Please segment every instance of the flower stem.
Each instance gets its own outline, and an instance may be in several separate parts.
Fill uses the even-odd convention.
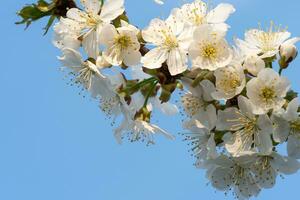
[[[283,70],[283,68],[280,68],[279,71],[279,75],[281,75]]]
[[[148,91],[146,98],[145,96],[145,101],[143,107],[146,107],[148,103],[148,101],[156,86],[158,82],[158,80],[155,80],[152,84],[150,90],[149,88],[149,93]]]
[[[158,79],[155,77],[150,77],[152,78],[145,79],[142,81],[129,88],[126,89],[127,92],[137,91],[138,90],[142,87],[150,83],[152,83]]]

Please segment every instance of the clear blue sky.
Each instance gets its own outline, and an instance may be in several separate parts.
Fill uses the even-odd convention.
[[[158,138],[156,146],[147,147],[143,144],[132,144],[126,143],[120,146],[114,140],[110,123],[99,110],[95,102],[81,97],[76,89],[67,85],[62,73],[58,70],[59,64],[55,57],[60,54],[51,44],[51,32],[43,38],[41,29],[45,22],[33,24],[26,32],[22,26],[13,25],[17,18],[14,13],[24,4],[32,0],[9,0],[1,2],[0,13],[1,36],[0,107],[0,200],[163,200],[204,199],[211,200],[234,199],[230,196],[225,198],[223,193],[215,192],[210,186],[206,186],[207,181],[203,171],[195,169],[192,165],[194,161],[189,155],[187,146],[178,136],[175,143]],[[257,26],[257,21],[267,25],[271,19],[278,24],[287,25],[294,36],[300,36],[300,0],[294,0],[276,1],[272,0],[223,0],[235,5],[237,11],[228,22],[232,27],[229,32],[229,39],[233,36],[242,36],[245,29]],[[180,4],[179,0],[166,0],[166,5],[161,7],[153,3],[153,0],[126,0],[126,7],[131,20],[140,27],[145,27],[150,20],[156,16],[167,16],[171,8]],[[296,199],[299,194],[300,173],[287,177],[283,180],[278,177],[278,182],[273,189],[263,191],[258,199],[264,200],[273,199]],[[300,57],[285,74],[289,76],[296,91],[300,92]],[[161,125],[175,134],[180,131],[180,116],[167,119],[160,118]],[[212,0],[216,5],[220,0]]]

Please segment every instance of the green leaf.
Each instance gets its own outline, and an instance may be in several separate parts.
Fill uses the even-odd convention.
[[[37,5],[35,4],[28,5],[24,7],[17,13],[22,19],[21,21],[15,23],[18,24],[26,24],[26,28],[34,21],[35,21],[46,16],[51,15],[51,12],[49,11],[43,12],[45,11],[40,10],[38,6],[39,5],[41,5],[43,7],[50,5],[49,4],[43,0],[40,0]]]
[[[56,18],[55,14],[54,16],[53,14],[49,19],[47,24],[44,28],[45,31],[44,34],[45,36],[49,30],[49,29],[52,25]]]

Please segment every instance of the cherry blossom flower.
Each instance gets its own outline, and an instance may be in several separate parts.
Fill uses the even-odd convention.
[[[139,52],[140,44],[137,38],[139,31],[136,27],[130,25],[124,21],[122,21],[122,27],[116,28],[110,24],[103,27],[101,35],[102,35],[100,42],[106,46],[106,50],[103,52],[103,56],[106,61],[113,65],[117,66],[123,63],[128,66],[136,65],[139,64],[141,57],[141,53]]]
[[[278,76],[280,75],[272,69],[268,68],[265,68],[258,73],[257,77],[251,79],[247,84],[247,95],[255,107],[254,113],[259,114],[263,114],[267,113],[271,109],[278,110],[282,107],[285,102],[285,98],[286,94],[290,87],[290,83],[287,78]]]
[[[80,35],[78,35],[78,39],[82,41],[82,44],[87,53],[89,57],[97,58],[99,50],[99,45],[102,28],[105,24],[108,24],[124,12],[124,0],[106,0],[102,6],[100,0],[80,0],[84,7],[84,11],[77,8],[72,8],[68,10],[67,14],[67,18],[74,21],[74,25],[76,22],[78,25],[77,29],[80,29]]]
[[[216,78],[216,92],[213,92],[212,95],[216,100],[225,100],[230,99],[237,95],[241,93],[244,88],[246,84],[246,79],[243,68],[240,66],[230,65],[228,66],[223,68],[217,69],[214,73],[214,74]]]
[[[217,130],[226,131],[230,132],[224,136],[223,139],[225,143],[226,150],[234,156],[238,156],[244,153],[244,152],[253,151],[257,148],[259,152],[267,154],[271,152],[273,147],[271,138],[272,128],[272,123],[268,116],[269,115],[260,115],[258,116],[253,113],[253,105],[247,98],[243,96],[238,96],[238,103],[239,109],[234,107],[226,108],[223,112],[221,109],[218,113],[218,120],[216,128]]]
[[[144,40],[149,43],[155,46],[155,48],[151,49],[142,59],[141,61],[146,68],[153,69],[160,68],[165,61],[168,67],[170,74],[174,76],[183,72],[187,69],[187,60],[188,62],[187,51],[188,47],[191,41],[187,38],[189,33],[185,31],[183,22],[171,14],[166,21],[158,19],[153,19],[150,24],[149,27],[142,31],[142,35]]]
[[[274,23],[271,23],[271,25],[269,29],[265,31],[260,29],[252,29],[246,32],[245,35],[245,40],[243,41],[244,40],[237,39],[238,45],[239,47],[248,51],[256,54],[259,55],[264,58],[269,58],[275,56],[279,51],[279,47],[285,43],[290,43],[290,41],[295,41],[298,39],[294,38],[287,40],[290,38],[291,34],[287,31],[286,30],[274,27]]]
[[[195,30],[192,43],[189,49],[189,54],[192,60],[193,68],[207,69],[211,71],[227,66],[232,61],[233,57],[233,51],[224,38],[225,32],[216,29],[210,25],[202,25]]]

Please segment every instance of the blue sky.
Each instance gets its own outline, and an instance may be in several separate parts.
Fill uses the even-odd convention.
[[[67,80],[62,79],[64,75],[59,70],[59,64],[56,58],[59,53],[51,44],[51,32],[46,36],[42,36],[42,27],[46,21],[33,24],[26,32],[22,26],[17,26],[13,23],[18,20],[14,13],[24,4],[32,0],[3,1],[0,10],[1,44],[0,105],[0,200],[7,200],[154,200],[163,200],[202,199],[215,200],[224,199],[224,195],[208,186],[204,172],[196,169],[192,165],[194,161],[187,151],[188,147],[178,135],[175,142],[167,141],[159,137],[155,146],[147,147],[143,144],[135,144],[125,143],[121,146],[116,143],[112,135],[113,128],[105,117],[99,110],[96,103],[79,95],[77,89],[67,85]],[[271,20],[288,27],[293,36],[300,36],[299,18],[300,0],[275,1],[271,0],[223,0],[235,5],[237,10],[228,22],[232,27],[229,32],[228,40],[235,36],[242,37],[244,30],[257,26],[258,22],[268,25]],[[148,0],[139,1],[135,0],[126,0],[126,7],[131,20],[135,24],[140,27],[145,27],[150,20],[157,16],[167,16],[171,8],[181,4],[179,0],[166,0],[166,5],[161,7]],[[298,194],[300,173],[280,179],[273,189],[263,191],[257,199],[295,199]],[[294,89],[300,93],[300,58],[283,74],[290,78]],[[159,123],[166,129],[175,134],[180,131],[180,116],[169,118],[159,118]],[[221,1],[213,0],[214,5]],[[231,195],[225,199],[233,199]]]

